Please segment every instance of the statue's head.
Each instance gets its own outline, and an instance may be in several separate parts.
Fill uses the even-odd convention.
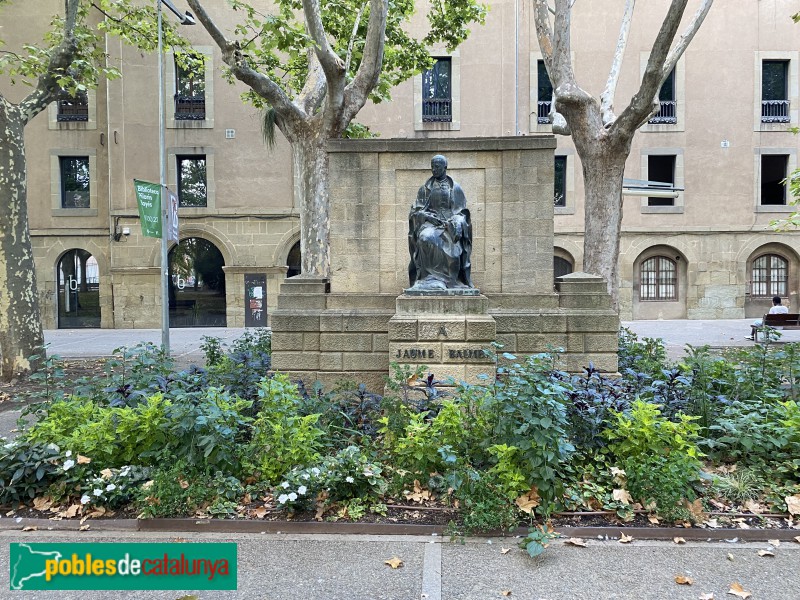
[[[447,167],[447,160],[445,156],[441,155],[435,155],[431,161],[431,168],[433,176],[437,178],[441,178],[445,175]]]

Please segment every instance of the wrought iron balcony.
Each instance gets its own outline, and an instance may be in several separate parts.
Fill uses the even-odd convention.
[[[762,103],[761,123],[790,123],[789,108],[789,100],[763,100]]]
[[[57,101],[57,122],[88,122],[88,102],[79,98],[72,98]]]
[[[551,110],[552,101],[539,101],[537,109],[537,124],[550,124],[550,119],[549,114]]]
[[[423,99],[422,112],[422,118],[423,122],[452,122],[452,99],[448,98],[429,98]]]
[[[205,97],[200,97],[182,96],[175,94],[175,120],[203,120],[206,118]]]
[[[660,109],[648,122],[651,124],[677,124],[676,109],[676,101],[660,101]]]

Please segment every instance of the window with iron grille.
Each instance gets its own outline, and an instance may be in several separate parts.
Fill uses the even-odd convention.
[[[207,207],[206,155],[182,155],[176,156],[178,179],[178,198],[180,207]]]
[[[788,72],[789,60],[763,60],[762,65],[762,112],[761,121],[765,123],[790,123],[788,88]]]
[[[61,190],[61,208],[90,208],[90,173],[88,156],[69,156],[65,157],[59,157]]]
[[[58,122],[84,122],[88,121],[88,95],[86,91],[78,91],[73,95],[65,90],[61,90],[57,99],[57,114],[56,118]]]
[[[552,85],[543,60],[538,60],[537,63],[537,121],[538,124],[546,124],[550,123],[550,119],[549,114],[551,110],[553,91]]]
[[[788,284],[788,262],[784,257],[774,254],[767,254],[759,257],[754,260],[752,265],[751,282],[751,292],[752,296],[763,297],[786,296]]]
[[[175,109],[175,120],[204,120],[206,116],[205,99],[205,81],[203,64],[195,65],[190,68],[185,68],[176,62],[175,67],[176,78]]]
[[[784,154],[762,154],[761,159],[761,205],[786,205],[786,187],[783,182],[787,176],[787,169],[789,156]]]
[[[654,301],[677,300],[677,267],[675,261],[663,256],[657,256],[645,260],[641,266],[641,276],[639,298],[643,301]]]
[[[422,73],[422,122],[452,122],[452,83],[451,78],[452,66],[450,57],[437,58],[432,68]]]
[[[675,173],[676,155],[648,155],[648,180],[654,182],[664,183],[674,187],[675,179]],[[648,197],[648,206],[673,206],[675,202],[674,198]]]
[[[649,121],[650,124],[677,124],[676,108],[677,104],[676,99],[675,76],[675,69],[673,68],[669,75],[662,85],[659,91],[659,111]]]
[[[554,206],[559,207],[566,206],[566,178],[567,156],[554,156]]]

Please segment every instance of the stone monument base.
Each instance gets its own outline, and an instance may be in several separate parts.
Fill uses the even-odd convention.
[[[480,383],[479,375],[488,375],[491,381],[495,373],[495,365],[491,355],[491,344],[496,338],[496,321],[489,313],[489,299],[475,290],[470,294],[456,293],[450,294],[448,290],[437,293],[405,293],[397,297],[395,314],[389,321],[389,361],[415,369],[423,364],[440,381],[451,378],[456,382]]]

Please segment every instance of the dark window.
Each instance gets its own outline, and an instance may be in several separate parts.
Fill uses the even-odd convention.
[[[178,184],[179,207],[203,207],[207,206],[207,189],[206,166],[206,159],[205,155],[194,155],[190,156],[177,156]]]
[[[58,96],[57,103],[57,121],[62,122],[84,122],[88,121],[88,96],[86,91],[78,91],[73,95],[62,89]]]
[[[288,269],[286,277],[292,277],[301,274],[301,265],[302,261],[301,250],[301,245],[299,241],[297,241],[290,250],[287,257],[287,265]]]
[[[59,157],[60,167],[61,189],[61,208],[90,208],[90,182],[89,157],[68,156],[70,157]]]
[[[422,76],[423,95],[422,102],[422,121],[427,122],[452,122],[451,58],[438,58],[432,68],[424,72]]]
[[[788,155],[774,154],[769,154],[761,156],[761,205],[786,205],[786,189],[783,182],[787,175]]]
[[[175,106],[175,120],[205,120],[205,86],[204,67],[201,63],[188,68],[184,68],[175,62],[176,83]]]
[[[563,258],[559,256],[554,256],[554,280],[562,276],[567,275],[573,272],[573,265],[571,261],[567,259]]]
[[[788,61],[780,60],[764,60],[762,64],[762,122],[776,122],[780,123],[789,122],[788,73]]]
[[[562,207],[566,205],[566,178],[567,156],[554,156],[554,206]]]
[[[537,61],[537,97],[538,101],[537,112],[537,123],[542,124],[548,124],[550,120],[549,114],[551,109],[553,92],[552,85],[543,60]]]
[[[641,266],[641,278],[639,298],[644,301],[654,301],[677,300],[677,269],[674,261],[666,257],[658,256],[645,260]]]
[[[658,113],[651,118],[649,123],[654,124],[677,124],[676,109],[675,69],[673,69],[660,88],[658,97],[660,107]]]
[[[671,187],[675,185],[675,167],[676,157],[673,155],[648,155],[648,181],[663,183]],[[648,206],[674,206],[674,198],[648,197]]]
[[[787,292],[788,268],[788,261],[781,256],[773,254],[768,254],[758,257],[753,261],[751,283],[751,295],[761,297],[786,296]]]

